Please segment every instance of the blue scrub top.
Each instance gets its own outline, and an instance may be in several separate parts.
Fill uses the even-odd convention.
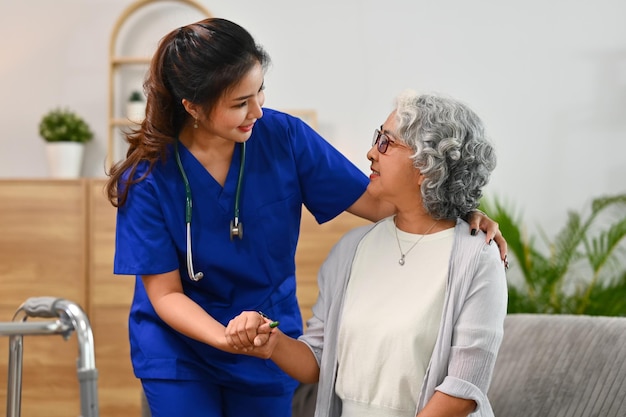
[[[186,262],[185,187],[171,147],[164,162],[158,162],[144,180],[130,187],[126,204],[118,209],[114,269],[115,274],[137,275],[129,322],[132,361],[136,376],[142,378],[189,379],[210,379],[215,383],[260,393],[278,394],[293,389],[294,382],[271,361],[223,352],[180,334],[161,321],[151,306],[139,275],[163,273],[179,269],[185,293],[223,325],[244,310],[260,310],[281,323],[281,330],[295,338],[302,333],[302,321],[295,291],[295,254],[300,225],[302,204],[306,206],[320,223],[330,220],[354,203],[365,191],[369,180],[362,172],[300,119],[265,108],[263,117],[257,121],[246,147],[246,158],[240,200],[240,218],[244,239],[230,239],[230,223],[233,219],[235,198],[241,158],[241,146],[236,146],[224,187],[220,185],[183,145],[179,143],[180,158],[190,184],[193,203],[191,228],[194,270],[204,272],[204,278],[196,283],[188,278]],[[144,176],[148,163],[139,166],[133,178]]]

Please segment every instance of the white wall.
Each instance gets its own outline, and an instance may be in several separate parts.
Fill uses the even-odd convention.
[[[626,3],[622,0],[529,0],[521,2],[446,0],[441,1],[401,0],[320,0],[307,2],[288,0],[200,0],[214,15],[228,18],[246,27],[273,57],[273,66],[266,78],[267,106],[279,108],[316,108],[320,132],[366,172],[369,168],[365,157],[373,129],[384,121],[391,107],[392,98],[404,88],[444,92],[466,101],[482,116],[497,147],[500,162],[486,193],[499,196],[521,208],[529,225],[540,225],[549,231],[562,226],[567,209],[579,210],[592,198],[607,193],[626,192],[626,30]],[[108,54],[110,32],[116,20],[131,0],[0,0],[0,178],[47,177],[43,142],[36,128],[43,113],[58,105],[73,108],[89,122],[97,135],[88,148],[85,176],[103,176],[107,134]],[[158,38],[173,27],[164,27]]]

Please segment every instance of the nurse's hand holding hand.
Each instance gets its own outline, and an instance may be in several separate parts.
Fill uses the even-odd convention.
[[[270,359],[291,377],[303,383],[313,383],[319,380],[319,367],[312,351],[306,343],[288,336],[277,328],[277,322],[269,319],[259,312],[247,311],[232,319],[225,330],[225,337],[231,348],[239,353],[264,359]]]
[[[268,344],[271,335],[278,334],[277,323],[258,312],[246,311],[232,319],[228,324],[225,330],[225,337],[227,342],[232,348],[238,352],[266,359],[270,357],[273,350],[273,344]]]

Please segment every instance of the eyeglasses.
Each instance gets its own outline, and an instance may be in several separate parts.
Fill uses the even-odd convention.
[[[374,135],[373,137],[372,146],[377,146],[378,153],[385,154],[388,149],[389,145],[397,145],[396,141],[392,140],[388,135],[382,132],[382,125],[380,129],[375,129]]]

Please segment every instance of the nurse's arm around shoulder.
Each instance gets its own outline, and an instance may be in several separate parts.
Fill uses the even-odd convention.
[[[226,352],[237,353],[227,343],[224,333],[225,327],[211,316],[196,303],[184,294],[178,269],[167,273],[142,276],[142,280],[148,296],[152,305],[159,317],[171,327],[182,334]]]
[[[367,189],[346,211],[359,217],[375,222],[392,215],[395,213],[395,207],[389,203],[372,196]],[[495,241],[498,246],[501,258],[508,267],[507,253],[508,247],[507,243],[499,228],[499,224],[483,213],[476,210],[469,215],[467,220],[472,230],[471,234],[475,234],[475,230],[480,229],[486,233],[486,242]]]
[[[346,211],[357,216],[374,222],[390,216],[395,213],[395,207],[389,203],[376,198],[373,196],[366,190]]]

